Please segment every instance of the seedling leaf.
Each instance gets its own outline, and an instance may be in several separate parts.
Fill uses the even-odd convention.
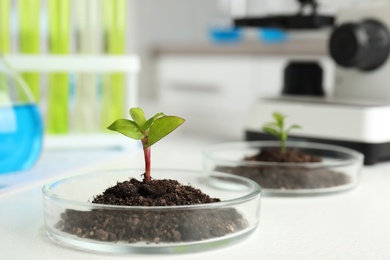
[[[141,131],[145,131],[147,129],[151,127],[151,126],[157,118],[164,116],[165,116],[165,114],[161,112],[159,113],[158,113],[154,116],[146,121],[146,123],[141,127]]]
[[[284,121],[285,117],[281,114],[276,112],[272,114],[274,115],[273,116],[275,120],[277,125],[281,128],[283,128],[284,124]]]
[[[138,126],[141,129],[145,123],[146,122],[145,115],[142,109],[140,108],[131,108],[129,112],[131,117]]]
[[[157,119],[154,122],[150,128],[149,132],[148,141],[145,147],[149,147],[170,133],[183,123],[186,121],[182,118],[174,116],[165,116]]]
[[[302,127],[298,125],[293,125],[289,127],[286,131],[288,133],[293,129],[301,129]]]
[[[271,127],[265,126],[261,129],[264,131],[264,132],[275,136],[275,137],[280,138],[280,133],[275,129]]]
[[[143,133],[139,130],[138,125],[133,121],[125,119],[118,119],[112,123],[108,128],[108,129],[119,132],[120,133],[133,139],[140,140],[144,137]]]

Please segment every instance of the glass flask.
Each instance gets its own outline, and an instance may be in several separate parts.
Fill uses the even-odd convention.
[[[43,124],[41,116],[32,94],[29,88],[20,76],[9,67],[2,56],[0,56],[0,174],[16,172],[26,170],[32,167],[39,157],[42,148],[43,128]]]

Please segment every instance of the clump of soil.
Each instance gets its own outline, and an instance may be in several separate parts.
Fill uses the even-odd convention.
[[[326,188],[343,185],[350,183],[350,179],[346,174],[326,169],[305,167],[303,166],[290,166],[286,167],[282,165],[272,165],[256,166],[253,165],[249,166],[239,166],[235,167],[223,166],[218,166],[216,170],[243,176],[254,180],[264,188],[269,189],[289,190],[304,189],[317,189]],[[323,161],[320,157],[305,153],[297,149],[288,149],[283,153],[281,153],[280,149],[263,149],[256,155],[244,158],[244,160],[253,161],[295,163],[313,163]]]
[[[120,182],[104,191],[103,194],[96,196],[92,202],[93,203],[116,205],[137,206],[163,206],[186,205],[200,204],[207,203],[218,202],[221,200],[217,198],[211,198],[207,195],[189,185],[182,185],[178,182],[174,180],[152,180],[148,182],[141,182],[133,178],[129,181]]]
[[[57,227],[64,231],[81,237],[104,241],[119,241],[132,243],[143,241],[148,243],[197,241],[222,236],[242,230],[249,224],[234,208],[189,210],[185,208],[176,210],[167,210],[163,208],[152,210],[145,208],[128,210],[93,210],[85,212],[72,210],[67,210],[61,216],[61,220]],[[131,178],[129,181],[119,182],[114,186],[107,189],[101,194],[94,197],[92,203],[127,206],[168,206],[189,205],[219,202],[219,198],[212,198],[189,185],[183,185],[174,180],[152,180],[146,183]]]

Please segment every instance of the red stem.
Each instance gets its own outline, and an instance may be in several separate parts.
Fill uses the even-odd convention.
[[[150,181],[151,177],[150,174],[151,156],[151,151],[150,147],[145,147],[145,145],[143,149],[144,151],[145,165],[144,182],[146,182]]]

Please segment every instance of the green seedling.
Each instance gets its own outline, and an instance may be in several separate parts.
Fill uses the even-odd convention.
[[[151,177],[150,171],[151,159],[151,146],[173,131],[185,121],[184,119],[176,116],[168,116],[163,113],[158,113],[154,116],[146,120],[144,112],[141,108],[131,108],[129,113],[133,120],[123,119],[118,119],[109,126],[108,129],[118,132],[126,136],[136,140],[140,140],[142,143],[144,153],[145,165],[144,182],[150,181]]]
[[[262,128],[263,132],[270,134],[274,136],[278,139],[279,139],[281,147],[281,151],[283,154],[286,150],[286,140],[287,142],[289,132],[293,129],[299,129],[302,127],[298,125],[293,125],[289,127],[286,129],[284,129],[285,125],[285,116],[279,113],[275,112],[273,115],[275,122],[266,123]]]

